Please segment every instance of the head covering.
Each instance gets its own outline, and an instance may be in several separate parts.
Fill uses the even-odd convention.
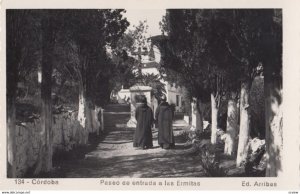
[[[161,101],[165,102],[166,100],[166,96],[163,94],[161,98]]]
[[[147,100],[146,96],[142,95],[141,98],[141,102],[145,104],[147,104]]]

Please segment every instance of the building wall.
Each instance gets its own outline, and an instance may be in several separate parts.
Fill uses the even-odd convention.
[[[169,84],[167,86],[168,96],[168,100],[169,104],[174,104],[176,112],[187,112],[189,111],[187,107],[190,103],[190,101],[187,96],[186,94],[187,92],[185,88],[181,87],[175,87],[174,83],[173,85]]]

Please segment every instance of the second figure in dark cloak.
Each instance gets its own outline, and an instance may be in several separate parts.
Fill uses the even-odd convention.
[[[158,126],[158,144],[159,144],[161,148],[168,149],[173,148],[175,147],[175,143],[172,125],[173,117],[173,111],[171,107],[166,100],[166,96],[163,96],[160,104],[157,108],[155,114],[155,119],[157,120]]]

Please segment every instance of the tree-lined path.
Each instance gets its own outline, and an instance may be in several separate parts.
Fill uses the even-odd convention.
[[[94,150],[86,154],[84,159],[74,161],[70,160],[63,163],[61,167],[65,174],[64,176],[71,178],[74,177],[125,177],[196,177],[203,176],[203,170],[193,155],[193,148],[184,141],[180,135],[181,129],[174,129],[176,144],[176,148],[172,150],[164,150],[159,147],[157,143],[157,130],[153,129],[153,140],[154,145],[153,149],[143,150],[138,150],[133,147],[133,139],[134,129],[124,127],[130,116],[130,114],[126,114],[125,111],[130,111],[123,105],[111,105],[106,111],[107,113],[104,118],[105,128],[107,134]]]
[[[206,9],[177,9],[163,10],[164,14],[161,21],[156,23],[162,34],[155,35],[147,33],[148,27],[146,20],[134,25],[123,9],[62,10],[11,10],[6,11],[7,25],[7,63],[6,67],[7,111],[7,177],[13,178],[30,177],[190,177],[234,176],[238,174],[227,171],[243,169],[245,176],[282,176],[287,164],[282,163],[283,143],[282,37],[282,9],[234,9],[230,10]],[[146,87],[149,104],[153,107],[163,101],[162,96],[167,95],[168,102],[176,113],[174,118],[183,117],[185,121],[177,120],[173,123],[176,147],[172,150],[163,150],[157,144],[157,129],[152,129],[154,148],[147,150],[136,150],[133,146],[134,129],[125,127],[131,115],[129,105],[116,103],[138,102],[137,92],[131,89],[137,86]],[[101,116],[104,108],[104,124]]]

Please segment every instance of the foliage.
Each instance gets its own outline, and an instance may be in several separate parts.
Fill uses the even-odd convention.
[[[159,99],[163,96],[162,95],[166,93],[165,86],[165,84],[161,82],[161,80],[160,75],[148,74],[142,74],[137,76],[137,81],[138,85],[141,85],[148,86],[152,87],[152,95],[153,95],[158,99]]]
[[[280,86],[282,84],[282,31],[282,9],[268,9],[264,11],[263,19],[260,20],[260,28],[259,41],[256,42],[261,49],[257,51],[262,62],[263,70],[264,77],[268,76],[275,81],[278,81]]]
[[[112,49],[111,54],[112,52],[111,59],[112,63],[116,65],[115,71],[110,83],[113,89],[117,91],[121,89],[122,85],[125,88],[129,88],[134,85],[139,85],[148,86],[152,87],[152,94],[158,99],[163,95],[161,94],[166,93],[165,88],[165,84],[161,83],[161,78],[159,75],[149,74],[141,74],[141,55],[145,55],[149,54],[150,58],[152,46],[149,51],[149,44],[149,40],[146,36],[148,26],[146,21],[140,21],[138,25],[134,26],[134,30],[130,30],[121,37],[118,42],[116,48]]]
[[[199,161],[201,165],[202,166],[206,176],[209,177],[226,177],[228,172],[229,171],[220,166],[220,159],[219,155],[216,151],[216,147],[214,145],[208,144],[205,145],[200,147],[196,143],[196,148],[198,152],[200,157]]]
[[[148,27],[146,21],[140,21],[139,25],[135,26],[133,30],[128,30],[128,32],[124,33],[122,37],[117,41],[115,48],[111,49],[111,55],[110,57],[111,63],[115,65],[115,66],[112,78],[110,82],[112,88],[117,91],[121,89],[122,85],[125,88],[129,88],[139,81],[142,75],[140,71],[135,71],[140,68],[141,60],[141,55],[143,54],[142,49],[145,53],[147,51],[148,41],[146,34]]]
[[[13,109],[14,108],[9,108],[9,104],[16,100],[17,101],[24,100],[28,100],[29,96],[35,94],[35,90],[32,89],[37,86],[37,80],[31,80],[35,78],[31,73],[37,70],[37,67],[41,60],[41,50],[40,52],[41,47],[40,40],[41,36],[36,35],[41,32],[37,29],[40,27],[40,19],[36,17],[37,13],[36,11],[26,10],[15,10],[11,9],[6,11],[7,25],[7,55],[6,70],[7,97],[8,109]],[[24,84],[17,84],[21,82]],[[14,110],[7,110],[12,111]]]
[[[266,165],[264,157],[266,150],[266,146],[263,146],[259,148],[255,152],[254,150],[248,149],[248,152],[246,160],[243,165],[245,170],[245,174],[249,177],[264,177],[265,175]]]
[[[8,75],[17,73],[19,84],[17,100],[21,103],[26,103],[33,104],[38,107],[40,102],[40,87],[38,83],[38,72],[41,71],[42,57],[42,29],[41,22],[44,17],[50,17],[54,23],[53,27],[55,31],[54,37],[55,41],[53,58],[53,71],[52,75],[53,101],[54,105],[61,104],[70,105],[78,103],[78,91],[79,83],[84,82],[87,94],[90,100],[97,104],[103,104],[107,102],[111,88],[109,80],[113,77],[116,70],[121,68],[107,58],[106,46],[113,48],[117,47],[117,42],[123,35],[126,29],[129,24],[127,20],[121,17],[124,10],[105,10],[8,10],[8,18],[12,17],[18,24],[16,23],[17,30],[13,30],[18,36],[14,36],[17,42],[16,48],[8,50],[19,52],[13,54],[14,56],[8,58],[18,58],[18,67],[15,69],[10,69],[11,65],[8,62],[7,69]]]
[[[217,31],[209,25],[213,25],[211,14],[205,10],[168,10],[167,14],[168,18],[163,21],[170,22],[163,28],[167,28],[168,38],[165,42],[164,55],[163,54],[164,68],[168,71],[167,75],[175,73],[175,77],[181,79],[181,83],[185,85],[188,89],[192,96],[200,98],[204,101],[210,98],[207,96],[203,96],[203,94],[210,94],[210,90],[213,90],[213,86],[218,86],[222,84],[222,79],[217,72],[221,72],[216,68],[217,60],[216,53],[227,53],[223,51],[215,52],[216,49],[222,48],[221,44],[214,48],[213,42],[218,40],[214,32]],[[168,69],[172,69],[171,73]],[[225,61],[223,57],[223,62]]]
[[[239,90],[240,81],[249,80],[253,80],[255,76],[261,72],[262,68],[260,68],[263,57],[262,53],[266,51],[263,47],[263,32],[266,21],[261,18],[271,17],[272,13],[261,10],[168,10],[166,15],[161,23],[161,28],[166,35],[162,42],[164,54],[163,57],[163,70],[175,80],[180,80],[179,82],[187,87],[192,96],[200,97],[205,91],[212,92],[215,96],[219,103],[226,92]]]
[[[190,132],[188,129],[186,130],[179,131],[181,132],[177,135],[176,136],[176,142],[181,143],[190,143],[191,141],[189,137],[190,133]]]
[[[113,89],[117,91],[119,91],[122,87],[123,86],[125,88],[129,88],[135,84],[137,80],[137,73],[135,72],[137,61],[133,57],[129,56],[125,48],[129,45],[124,45],[121,50],[115,49],[113,51],[110,61],[111,65],[114,66],[114,71],[111,73],[113,74],[110,80],[110,84]],[[129,37],[126,34],[125,37]],[[121,40],[125,39],[123,37]],[[118,45],[121,46],[121,44]]]
[[[87,96],[88,100],[96,104],[101,105],[105,104],[109,98],[109,94],[111,90],[109,82],[103,80],[109,80],[114,76],[114,72],[118,66],[110,61],[107,55],[106,47],[116,48],[117,42],[122,36],[129,24],[127,20],[121,17],[124,10],[63,10],[64,15],[63,16],[64,21],[62,30],[60,36],[61,49],[58,53],[60,56],[62,68],[59,68],[73,79],[79,82],[79,86],[83,87]]]
[[[169,26],[169,12],[166,12],[166,15],[161,18],[163,19],[159,22],[159,26],[162,33],[162,35],[166,35],[170,32],[169,29],[170,31]]]
[[[134,41],[133,42],[132,47],[128,47],[131,48],[131,51],[136,51],[140,49],[143,50],[149,49],[147,47],[149,43],[149,41],[146,36],[148,27],[146,19],[145,21],[140,21],[138,25],[133,27],[135,27],[135,30],[130,30],[128,34],[132,37]]]
[[[7,42],[8,44],[12,43],[15,48],[11,51],[16,53],[14,53],[14,58],[19,61],[17,65],[17,72],[10,71],[11,64],[7,65],[8,69],[7,70],[8,75],[11,73],[16,73],[20,81],[25,81],[30,72],[36,68],[41,59],[39,50],[41,47],[40,40],[41,36],[37,36],[39,32],[40,22],[40,18],[37,18],[38,11],[26,10],[7,10],[7,19],[9,23],[7,31],[10,32],[7,36],[8,41]]]

